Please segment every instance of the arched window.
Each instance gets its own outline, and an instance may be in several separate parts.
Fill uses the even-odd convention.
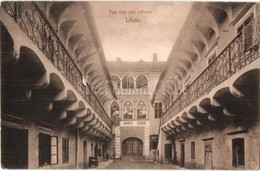
[[[146,119],[146,106],[144,102],[142,101],[140,101],[137,107],[137,119]]]
[[[134,89],[134,78],[132,76],[128,75],[127,75],[123,77],[122,82],[122,88],[125,89]]]
[[[124,116],[124,119],[133,119],[133,108],[132,104],[128,101],[127,101],[124,106],[124,114],[123,112]]]
[[[148,80],[146,76],[144,75],[139,75],[136,80],[136,88],[139,89],[147,89],[148,87]]]
[[[112,116],[119,117],[119,106],[117,102],[115,101],[111,104],[110,110],[110,114],[111,118]]]
[[[115,90],[119,90],[121,86],[121,82],[119,77],[116,75],[112,75],[111,78],[113,86]]]

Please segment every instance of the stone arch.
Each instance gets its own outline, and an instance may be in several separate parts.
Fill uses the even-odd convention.
[[[111,74],[111,79],[113,86],[113,88],[117,90],[120,89],[121,89],[121,81],[119,76],[115,74],[113,74],[112,76]]]
[[[216,38],[217,36],[216,30],[215,30],[211,27],[204,24],[198,24],[197,27],[198,31],[204,36],[206,40],[210,43],[211,39]]]
[[[208,6],[206,7],[209,12],[213,17],[215,20],[217,24],[219,24],[223,23],[224,20],[229,17],[227,12],[223,9],[217,8],[214,6],[214,7],[210,5],[206,5]]]
[[[67,39],[68,34],[70,30],[77,21],[78,20],[69,19],[71,20],[67,20],[61,23],[59,29],[59,35],[61,39],[65,42]]]
[[[139,74],[136,78],[136,87],[137,89],[148,88],[148,77],[147,76],[143,74]]]
[[[76,46],[77,41],[79,41],[84,35],[85,34],[78,33],[76,34],[74,34],[69,37],[66,41],[66,44],[68,48],[69,48],[71,52],[73,51],[75,44]]]
[[[122,88],[125,89],[134,89],[135,85],[134,87],[134,77],[131,75],[124,75],[122,79]]]
[[[15,76],[27,81],[28,85],[41,86],[45,86],[48,84],[46,78],[46,68],[43,63],[35,52],[31,49],[27,47],[23,46],[21,46],[20,49],[20,56],[18,62],[16,63],[16,67]]]
[[[8,31],[5,26],[2,22],[0,22],[1,30],[1,37],[0,35],[1,43],[1,62],[2,64],[6,62],[10,63],[11,62],[15,63],[16,61],[15,55],[14,52],[14,41],[11,35]],[[8,66],[6,65],[2,65],[2,67]],[[2,70],[5,71],[5,70],[6,69]]]
[[[119,104],[115,101],[113,101],[110,106],[110,115],[111,119],[113,115],[114,116],[116,117],[118,115],[119,118],[119,113],[120,109]]]
[[[123,157],[138,159],[142,159],[143,157],[143,151],[144,147],[143,143],[144,144],[142,140],[138,138],[134,137],[129,137],[125,139],[122,142],[122,153]]]
[[[50,19],[53,23],[56,29],[58,28],[58,23],[61,16],[67,7],[69,7],[69,4],[70,6],[73,2],[56,2],[52,4],[49,11],[49,15],[48,15]]]

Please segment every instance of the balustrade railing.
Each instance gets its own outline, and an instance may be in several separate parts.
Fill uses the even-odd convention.
[[[42,10],[38,6],[35,2],[2,2],[2,7],[10,16],[14,18],[14,21],[18,24],[21,29],[27,36],[46,56],[51,62],[62,74],[71,84],[84,98],[91,106],[107,125],[110,128],[112,128],[112,122],[97,97],[88,85],[81,84],[83,79],[82,74],[67,50],[59,38],[55,30],[50,23]]]
[[[167,110],[163,114],[161,118],[161,126],[165,123],[171,118],[177,114],[199,98],[208,93],[214,88],[243,68],[255,60],[260,57],[259,53],[260,33],[260,16],[249,23],[231,42],[220,54],[197,78],[186,90],[181,93]]]
[[[115,92],[117,95],[148,95],[149,93],[148,88],[141,88],[139,89],[116,89]]]

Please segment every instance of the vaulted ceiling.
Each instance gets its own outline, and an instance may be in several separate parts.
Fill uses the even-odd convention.
[[[106,85],[105,80],[110,81],[110,77],[107,69],[104,55],[102,47],[93,18],[91,10],[88,3],[84,2],[47,2],[46,12],[48,17],[50,21],[58,33],[59,36],[66,48],[68,50],[74,61],[86,79],[89,84],[92,85],[102,80],[101,87],[102,90],[106,90],[104,94],[98,93],[97,95],[100,100],[104,104],[107,100],[116,98],[114,93],[112,91],[112,85]]]

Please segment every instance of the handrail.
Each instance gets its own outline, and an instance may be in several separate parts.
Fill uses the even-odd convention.
[[[259,48],[260,38],[260,15],[257,18],[249,23],[227,46],[218,56],[217,58],[213,60],[211,64],[187,87],[187,89],[182,92],[162,115],[161,120],[162,125],[171,117],[172,117],[189,105],[197,99],[208,93],[215,87],[221,83],[226,80],[237,72],[256,59],[259,58],[259,54],[257,54],[257,48]]]
[[[85,89],[88,89],[88,92],[82,92],[82,84],[83,76],[80,70],[63,43],[59,38],[58,34],[50,23],[44,12],[39,7],[36,2],[3,2],[2,7],[14,20],[18,24],[21,29],[27,36],[46,56],[51,62],[62,74],[90,105],[103,120],[107,124],[110,129],[112,128],[112,121],[109,117],[96,95],[87,83]]]

